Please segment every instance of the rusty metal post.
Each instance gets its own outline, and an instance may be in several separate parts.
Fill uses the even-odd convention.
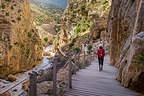
[[[37,96],[37,73],[33,71],[32,73],[29,73],[30,77],[30,82],[29,89],[29,93],[28,91],[29,96]]]
[[[57,96],[57,83],[56,85],[57,81],[56,70],[56,60],[54,58],[53,67],[53,95],[56,96]]]
[[[68,73],[69,78],[68,85],[71,90],[72,86],[72,63],[70,59],[69,66],[69,75]]]

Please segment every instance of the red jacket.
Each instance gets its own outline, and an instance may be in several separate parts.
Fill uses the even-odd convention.
[[[105,53],[104,49],[99,49],[98,52],[98,58],[104,58],[105,54]]]

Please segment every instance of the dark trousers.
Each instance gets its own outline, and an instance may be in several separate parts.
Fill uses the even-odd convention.
[[[103,66],[104,58],[98,58],[99,64],[102,64]]]

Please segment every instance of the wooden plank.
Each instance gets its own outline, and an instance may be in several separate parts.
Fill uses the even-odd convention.
[[[73,89],[67,91],[64,96],[138,96],[139,94],[132,91],[128,89],[121,86],[120,83],[115,80],[116,76],[117,69],[109,65],[109,56],[106,56],[105,61],[104,67],[104,71],[100,72],[98,70],[98,63],[97,59],[93,61],[91,65],[85,69],[80,70],[74,77],[73,75],[72,83]]]

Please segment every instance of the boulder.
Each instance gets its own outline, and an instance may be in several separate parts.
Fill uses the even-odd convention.
[[[12,82],[16,81],[17,79],[14,75],[10,74],[9,76],[8,74],[8,80]]]

